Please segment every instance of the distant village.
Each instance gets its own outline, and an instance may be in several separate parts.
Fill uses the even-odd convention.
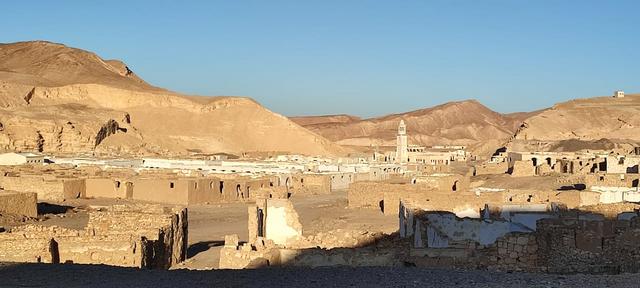
[[[575,152],[498,151],[487,160],[471,155],[462,145],[419,146],[409,143],[406,124],[399,121],[395,150],[373,152],[361,157],[316,157],[297,155],[273,155],[261,158],[226,154],[196,155],[188,159],[63,157],[38,153],[9,152],[0,155],[0,211],[3,222],[0,234],[0,261],[9,262],[102,264],[116,266],[167,269],[177,267],[188,261],[189,237],[189,206],[204,205],[210,209],[240,202],[246,206],[248,222],[238,230],[249,231],[247,240],[236,234],[225,235],[220,250],[218,268],[238,269],[271,266],[394,266],[401,262],[424,266],[562,273],[605,273],[638,272],[640,223],[640,196],[639,185],[640,146],[626,153],[600,150],[583,150]],[[374,213],[398,226],[395,234],[386,234],[376,231],[361,232],[353,231],[330,237],[306,234],[294,201],[337,194],[345,193],[346,209],[355,213]],[[48,224],[46,207],[66,207],[82,200],[89,221],[81,227],[65,226],[65,218],[59,218],[55,224]],[[125,201],[109,205],[93,205],[106,199]],[[614,98],[624,97],[624,92],[616,91]]]

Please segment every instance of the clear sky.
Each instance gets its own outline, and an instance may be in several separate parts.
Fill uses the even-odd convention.
[[[0,9],[0,42],[31,40],[49,40],[92,51],[107,59],[122,59],[135,72],[152,84],[179,92],[201,95],[231,95],[250,96],[272,110],[287,115],[303,115],[347,113],[362,116],[375,116],[424,108],[449,101],[474,98],[498,112],[531,111],[573,98],[608,95],[617,89],[640,93],[640,1],[534,0],[353,1],[349,0],[297,1],[157,1],[4,1]]]

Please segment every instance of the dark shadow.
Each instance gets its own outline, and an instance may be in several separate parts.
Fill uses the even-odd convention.
[[[73,209],[73,207],[64,205],[53,204],[47,203],[41,202],[43,203],[37,203],[37,210],[39,215],[46,214],[64,214],[69,211]]]
[[[384,213],[384,200],[380,200],[378,204],[379,204],[380,211]]]
[[[187,252],[187,258],[190,258],[200,253],[208,250],[213,247],[223,246],[224,245],[224,241],[204,241],[193,244],[188,247]]]
[[[562,186],[561,187],[556,190],[558,191],[565,191],[576,190],[581,191],[586,189],[586,185],[584,184],[576,184],[572,185],[568,185]]]

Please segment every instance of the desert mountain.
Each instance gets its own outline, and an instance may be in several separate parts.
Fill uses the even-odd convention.
[[[586,149],[593,149],[610,150],[618,147],[633,146],[640,141],[640,95],[628,95],[624,98],[602,97],[579,99],[557,104],[551,108],[527,118],[515,134],[508,146],[515,150],[523,150],[572,151]]]
[[[406,123],[410,144],[423,145],[435,145],[450,144],[469,145],[475,153],[488,153],[506,142],[515,132],[525,118],[537,113],[517,113],[505,115],[493,111],[473,99],[468,101],[451,102],[430,108],[376,118],[360,119],[354,117],[340,116],[292,117],[293,121],[339,144],[355,146],[394,146],[398,123],[402,118]]]
[[[268,110],[249,98],[241,97],[209,97],[187,96],[152,86],[140,78],[121,61],[102,59],[94,53],[49,42],[35,41],[0,45],[0,150],[41,151],[49,153],[95,153],[140,154],[183,154],[191,152],[213,153],[222,152],[237,154],[245,152],[282,152],[318,155],[330,155],[344,153],[343,148],[279,115]]]

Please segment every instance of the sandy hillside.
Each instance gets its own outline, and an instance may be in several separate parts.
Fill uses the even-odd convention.
[[[503,115],[491,110],[475,100],[451,102],[430,108],[376,118],[358,120],[357,118],[344,116],[336,120],[336,116],[322,117],[294,117],[292,120],[321,135],[342,145],[365,146],[394,146],[398,123],[402,118],[406,123],[411,144],[422,145],[433,145],[452,144],[469,145],[475,153],[491,153],[510,138],[524,119],[539,112],[525,113],[518,113]],[[344,118],[345,121],[336,121]],[[327,120],[323,122],[319,120]]]
[[[628,95],[624,98],[602,97],[579,99],[557,104],[551,108],[527,118],[518,130],[509,145],[513,150],[529,150],[534,147],[539,150],[558,151],[572,151],[584,149],[599,149],[608,150],[620,147],[627,149],[640,141],[640,95]]]
[[[279,115],[266,109],[252,99],[243,97],[203,97],[183,95],[150,85],[139,77],[121,61],[102,59],[94,53],[49,42],[35,41],[0,45],[0,150],[39,151],[50,153],[84,153],[155,154],[183,154],[191,152],[215,153],[220,152],[239,154],[243,152],[272,151],[318,155],[332,155],[344,153],[343,148]]]
[[[320,125],[320,126],[328,124],[344,124],[356,122],[362,120],[359,117],[345,114],[341,114],[339,115],[334,115],[312,116],[297,116],[289,117],[291,120],[298,124],[306,127],[314,125]]]

